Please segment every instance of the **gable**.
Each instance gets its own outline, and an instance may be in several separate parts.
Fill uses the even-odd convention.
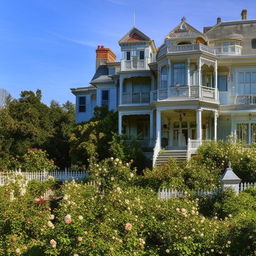
[[[172,39],[178,38],[176,39],[183,38],[194,38],[201,37],[205,38],[205,35],[186,22],[186,19],[183,17],[179,25],[174,28],[166,37],[167,38],[174,38]]]
[[[151,39],[142,32],[136,28],[134,27],[120,39],[119,44],[131,42],[143,42],[141,41],[146,42],[151,41]]]

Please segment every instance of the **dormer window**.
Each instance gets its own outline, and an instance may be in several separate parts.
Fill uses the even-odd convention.
[[[126,60],[131,60],[131,53],[132,52],[128,51],[126,53]]]

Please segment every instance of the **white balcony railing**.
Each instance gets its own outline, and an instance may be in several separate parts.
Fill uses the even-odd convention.
[[[164,100],[168,100],[168,99],[176,101],[191,99],[199,99],[207,101],[216,102],[218,101],[218,91],[214,88],[207,87],[203,86],[178,86],[180,87],[174,86],[170,86],[167,88],[161,88],[157,90],[151,92],[151,102],[159,101]]]
[[[148,65],[151,61],[151,59],[150,58],[146,58],[142,60],[139,59],[135,56],[134,56],[130,59],[132,60],[121,60],[121,71],[141,70],[149,70],[149,66]]]
[[[122,104],[149,104],[150,102],[150,92],[139,92],[137,93],[123,93],[122,96]]]
[[[249,94],[251,95],[240,95],[236,96],[235,100],[235,104],[240,105],[256,105],[256,95]]]
[[[167,48],[167,52],[170,53],[187,52],[200,51],[209,53],[215,55],[215,49],[205,45],[201,44],[186,44],[182,45],[172,45]]]
[[[216,55],[241,55],[242,50],[242,46],[238,45],[228,45],[230,46],[215,47],[215,51]]]

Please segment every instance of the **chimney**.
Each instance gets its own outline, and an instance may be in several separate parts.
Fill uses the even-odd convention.
[[[247,10],[245,9],[243,9],[241,13],[241,16],[242,20],[247,20]]]
[[[221,17],[217,17],[217,24],[220,24],[222,22]]]
[[[107,48],[106,48],[102,45],[98,45],[97,49],[96,50],[96,70],[100,65],[104,65],[108,62],[115,62],[116,60],[116,56],[111,49]]]

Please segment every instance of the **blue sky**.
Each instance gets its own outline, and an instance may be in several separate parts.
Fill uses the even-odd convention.
[[[179,23],[181,18],[185,16],[190,24],[201,31],[203,27],[215,24],[218,16],[224,20],[235,20],[240,19],[241,9],[248,9],[248,19],[256,19],[256,0],[217,0],[213,1],[191,0],[160,0],[156,1],[150,0],[0,0],[0,88],[4,88],[10,92],[13,97],[18,97],[20,91],[41,89],[43,93],[43,102],[49,104],[52,99],[62,103],[68,100],[74,101],[74,96],[70,93],[70,88],[88,85],[95,71],[95,50],[98,44],[110,48],[120,57],[118,41],[133,25],[133,15],[134,9],[136,14],[136,26],[155,41],[156,45],[160,46],[166,34]]]

